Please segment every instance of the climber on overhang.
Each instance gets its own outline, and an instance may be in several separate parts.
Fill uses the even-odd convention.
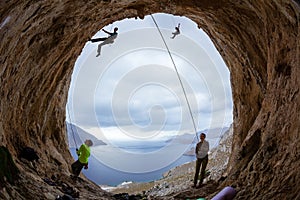
[[[170,38],[173,39],[178,35],[180,34],[180,28],[179,30],[180,26],[180,22],[177,26],[176,28],[175,26],[175,32],[172,32],[173,36]]]
[[[93,39],[89,38],[88,40],[92,42],[92,43],[102,41],[104,41],[98,45],[97,53],[96,57],[100,56],[101,53],[101,49],[103,45],[110,44],[114,43],[114,41],[116,38],[118,34],[118,32],[117,34],[118,29],[116,26],[114,29],[114,32],[110,32],[105,30],[106,29],[102,29],[102,31],[103,31],[109,35],[108,37],[97,38]]]

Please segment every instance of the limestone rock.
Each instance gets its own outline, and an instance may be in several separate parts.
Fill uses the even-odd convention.
[[[114,21],[130,17],[140,17],[157,12],[162,12],[185,16],[195,21],[211,38],[230,70],[234,104],[233,146],[228,168],[228,178],[223,185],[236,184],[241,188],[237,195],[238,199],[299,199],[299,171],[300,159],[299,112],[300,108],[299,85],[299,57],[300,53],[299,0],[247,1],[223,0],[205,0],[171,1],[167,0],[133,1],[129,0],[115,1],[70,1],[66,0],[56,1],[23,1],[11,0],[0,2],[0,86],[0,136],[1,144],[9,149],[25,181],[36,180],[40,177],[58,172],[68,174],[72,158],[68,150],[65,122],[65,108],[72,70],[76,59],[79,55],[88,37],[94,34],[101,28]],[[41,159],[37,173],[16,157],[23,146],[29,146],[36,149]],[[42,195],[41,184],[32,182],[32,192],[27,192],[28,187],[6,190],[5,195],[14,195],[15,199],[34,199],[35,195]],[[81,188],[85,199],[101,198],[102,190],[94,188],[90,184],[90,189]],[[87,191],[93,191],[96,195]]]

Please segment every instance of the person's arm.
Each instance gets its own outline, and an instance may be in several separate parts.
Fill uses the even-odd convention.
[[[197,155],[199,148],[199,143],[197,143],[195,150],[195,154]]]
[[[88,164],[87,162],[84,166],[84,169],[88,169]]]
[[[203,146],[204,149],[203,149],[207,154],[209,150],[209,144],[206,140],[206,145],[203,145]]]
[[[112,35],[112,33],[105,30],[106,29],[101,29],[104,30],[102,31],[110,35]]]
[[[209,142],[207,142],[208,144],[208,152],[209,150]]]
[[[83,146],[82,144],[79,149],[79,150],[76,151],[76,152],[79,157],[84,147]]]

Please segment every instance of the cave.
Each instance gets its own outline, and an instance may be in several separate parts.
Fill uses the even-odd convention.
[[[44,199],[47,194],[43,192],[39,178],[54,173],[58,176],[67,176],[70,170],[69,164],[73,161],[68,148],[65,119],[67,96],[74,64],[89,36],[94,35],[99,29],[112,22],[126,18],[142,18],[147,15],[160,12],[187,17],[197,23],[209,36],[223,58],[230,71],[234,105],[233,139],[232,152],[227,169],[227,177],[220,187],[231,184],[236,184],[240,188],[235,199],[300,199],[299,176],[298,168],[300,164],[299,103],[299,82],[300,28],[299,24],[300,4],[298,0],[274,1],[261,1],[254,3],[243,1],[192,0],[188,1],[171,0],[131,1],[113,1],[109,0],[82,2],[62,1],[19,1],[13,0],[0,2],[0,30],[1,46],[0,95],[1,99],[0,110],[0,144],[8,149],[20,173],[19,183],[27,183],[19,187],[1,187],[2,198],[27,199]],[[81,196],[85,199],[108,199],[113,197],[91,182],[87,187],[81,186]],[[35,149],[40,157],[37,169],[21,161],[18,157],[23,146],[29,146]]]

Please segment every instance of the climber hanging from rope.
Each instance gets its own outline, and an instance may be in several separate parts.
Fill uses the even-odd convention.
[[[175,28],[175,32],[172,32],[173,36],[170,38],[173,39],[178,35],[180,34],[180,23],[178,23],[178,24]]]
[[[96,57],[100,56],[101,52],[101,49],[103,45],[110,44],[114,43],[114,41],[116,38],[118,34],[118,32],[117,34],[118,29],[119,28],[115,27],[113,32],[105,31],[107,30],[103,29],[101,30],[109,35],[108,37],[96,38],[92,39],[90,38],[87,40],[93,42],[91,43],[102,41],[104,41],[98,45],[97,53]]]
[[[158,31],[165,46],[170,58],[172,62],[177,75],[179,81],[185,98],[188,108],[192,121],[195,134],[199,142],[199,138],[197,133],[197,129],[196,125],[195,120],[192,113],[191,106],[188,100],[187,94],[184,87],[183,83],[180,76],[176,65],[172,55],[163,35],[155,19],[151,13],[150,15]],[[178,23],[178,31],[179,29],[180,23],[179,25]]]

